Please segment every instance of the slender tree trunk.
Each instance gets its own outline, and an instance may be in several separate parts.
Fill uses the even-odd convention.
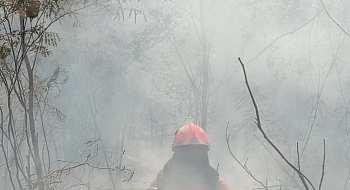
[[[146,130],[146,147],[148,153],[149,145],[149,128],[144,129]]]
[[[104,158],[106,163],[106,167],[109,167],[109,163],[107,153],[105,148],[103,139],[99,130],[96,119],[96,113],[95,113],[93,108],[91,104],[91,101],[90,103],[90,110],[93,118],[94,128],[95,126],[95,131],[99,137],[100,138],[101,146]],[[108,170],[109,177],[112,184],[113,190],[117,190],[117,189],[114,182],[113,177],[113,176],[110,170]],[[94,103],[94,107],[96,110],[96,107]]]
[[[120,173],[118,170],[116,173],[116,184],[119,188],[120,178]],[[117,143],[116,148],[116,159],[119,159],[120,157],[120,149],[119,151],[120,147],[120,145],[119,147]],[[117,142],[119,142],[121,138],[119,133],[119,136],[117,140]],[[120,163],[117,163],[117,167],[119,164]]]
[[[160,149],[163,150],[164,134],[165,136],[164,131],[164,125],[161,125],[166,122],[165,121],[164,117],[166,116],[162,115],[162,122],[160,123],[162,123],[160,126],[160,141],[159,146],[160,144]]]
[[[125,129],[127,128],[123,127],[121,135],[120,153],[119,159],[120,158],[119,164],[119,168],[122,168],[123,157],[124,149],[124,145]],[[119,176],[118,183],[119,181],[118,186],[120,189],[121,187],[121,172],[122,171],[118,170]]]
[[[56,141],[55,138],[56,137],[52,137],[54,148],[55,152],[56,160],[59,160],[59,154]],[[60,162],[57,162],[57,163],[58,168],[62,168],[60,166]]]
[[[136,157],[135,150],[135,133],[136,129],[135,131],[135,126],[133,126],[132,133],[132,153],[133,157]]]
[[[208,109],[207,100],[208,96],[209,78],[209,59],[207,45],[207,37],[203,12],[204,12],[203,0],[199,0],[200,6],[200,22],[202,38],[201,37],[202,47],[202,77],[203,83],[202,83],[201,104],[201,124],[200,122],[201,127],[205,130],[207,129],[207,119]]]
[[[34,74],[27,54],[26,53],[25,31],[25,23],[24,17],[20,16],[20,26],[22,34],[21,36],[22,46],[22,55],[24,59],[25,64],[28,76],[28,84],[29,82],[28,89],[29,93],[28,98],[28,107],[27,111],[28,115],[30,132],[31,134],[31,138],[34,154],[34,160],[37,177],[40,180],[42,176],[42,165],[40,157],[39,150],[38,138],[35,127],[34,110]],[[38,183],[39,190],[44,190],[44,185],[43,181]]]
[[[150,131],[151,137],[151,142],[152,154],[156,155],[154,154],[156,154],[155,149],[155,143],[156,135],[154,123],[153,112],[153,108],[151,105],[150,110],[150,115],[151,129],[151,133]]]

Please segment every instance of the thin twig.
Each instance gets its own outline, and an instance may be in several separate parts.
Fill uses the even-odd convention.
[[[261,125],[260,118],[258,110],[257,105],[254,98],[248,82],[248,81],[244,65],[240,58],[240,56],[238,59],[242,67],[245,79],[245,82],[247,87],[252,101],[255,109],[256,115],[256,122],[255,122],[262,135],[281,157],[293,170],[297,172],[306,190],[309,190],[309,187],[306,182],[305,179],[307,180],[314,190],[315,190],[314,186],[313,185],[304,174],[291,163],[277,147],[268,137],[265,132],[262,128]]]
[[[301,170],[300,159],[299,149],[299,145],[297,141],[297,156],[298,166],[299,170]]]
[[[260,56],[261,55],[268,49],[271,47],[278,41],[284,37],[289,35],[292,34],[293,34],[300,30],[306,26],[311,22],[315,20],[314,19],[318,17],[318,15],[323,11],[320,11],[314,15],[311,19],[304,23],[300,26],[294,30],[283,34],[278,37],[267,45],[266,47],[250,60],[248,63],[250,63]]]
[[[229,142],[230,136],[227,131],[228,129],[229,123],[227,123],[226,132],[225,134],[227,146],[228,146],[228,151],[229,149],[230,154],[237,162],[246,172],[248,174],[257,182],[267,190],[268,188],[260,181],[254,177],[252,173],[248,170],[248,168],[243,165],[236,157],[232,152],[232,150],[231,150]]]
[[[326,146],[325,148],[326,144],[325,146],[326,142],[325,144],[325,138],[323,141],[323,146],[324,152],[323,157],[322,172],[321,178],[319,186],[319,190],[321,190],[322,183],[324,178],[325,165],[326,153],[325,154],[326,150]]]
[[[350,37],[349,31],[348,33],[341,25],[340,27],[340,23],[339,25],[330,14],[327,9],[323,1],[324,0],[320,0],[321,3],[325,11],[328,16],[338,27],[340,29],[349,37]]]
[[[281,189],[282,186],[285,187],[293,187],[293,185],[271,185],[272,186],[267,186],[267,188],[273,188],[280,187]],[[253,190],[260,190],[265,188],[252,188],[254,189],[250,189]]]

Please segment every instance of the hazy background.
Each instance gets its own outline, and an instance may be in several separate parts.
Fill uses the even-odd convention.
[[[230,145],[234,155],[261,181],[270,185],[283,185],[282,189],[290,189],[291,179],[287,173],[293,176],[301,184],[297,176],[269,146],[254,124],[255,111],[245,85],[242,69],[237,59],[239,56],[245,64],[249,81],[259,107],[263,128],[271,139],[293,164],[297,164],[297,141],[299,146],[301,169],[317,188],[321,177],[323,153],[323,140],[326,139],[326,157],[323,189],[349,189],[350,164],[348,159],[350,143],[348,128],[350,82],[349,77],[349,37],[330,19],[319,0],[213,0],[204,2],[206,32],[210,46],[209,65],[208,133],[211,145],[210,162],[215,169],[219,162],[219,172],[233,190],[260,187],[229,154],[225,137],[225,130],[229,121]],[[120,165],[131,165],[136,171],[131,181],[122,183],[125,188],[145,188],[172,155],[171,148],[173,134],[177,128],[190,121],[197,123],[199,110],[198,97],[186,73],[185,68],[196,85],[200,86],[202,78],[200,28],[198,20],[199,10],[198,1],[155,1],[126,2],[108,1],[102,2],[102,6],[94,6],[79,12],[77,19],[66,17],[50,29],[59,33],[61,40],[57,48],[51,49],[53,55],[41,59],[36,71],[39,77],[48,77],[59,66],[61,72],[59,79],[66,82],[50,94],[51,103],[63,113],[66,119],[50,118],[45,122],[50,135],[49,146],[57,150],[51,152],[53,159],[72,160],[80,161],[85,152],[93,148],[85,142],[102,139],[110,160],[117,160],[125,149]],[[350,1],[323,0],[328,12],[344,30],[350,31]],[[101,188],[109,185],[108,172],[96,169],[86,180]],[[101,151],[95,160],[96,165],[104,166],[104,160]],[[131,7],[143,12],[135,17],[134,12],[129,16]],[[121,7],[124,11],[124,19],[118,19],[117,15],[121,15]],[[119,172],[113,171],[114,176]]]

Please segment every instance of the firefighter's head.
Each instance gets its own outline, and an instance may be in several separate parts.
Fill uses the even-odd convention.
[[[183,126],[175,132],[174,141],[172,145],[172,150],[175,151],[182,149],[202,150],[204,149],[209,150],[210,145],[208,141],[208,137],[206,133],[201,127],[190,122],[186,125]]]

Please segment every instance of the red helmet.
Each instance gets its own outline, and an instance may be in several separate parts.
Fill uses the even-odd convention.
[[[196,125],[191,122],[188,124],[183,126],[179,129],[176,131],[173,144],[172,145],[172,150],[174,150],[174,148],[178,146],[191,145],[203,145],[208,147],[208,150],[210,145],[208,141],[208,137],[206,133],[202,128],[197,125]]]

